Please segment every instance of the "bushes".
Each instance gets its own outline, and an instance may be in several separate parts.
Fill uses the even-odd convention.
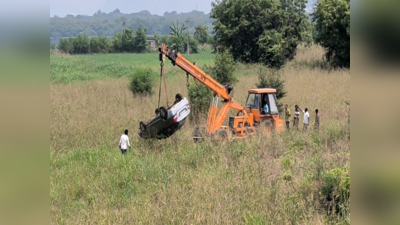
[[[322,200],[325,206],[329,213],[334,213],[345,214],[349,211],[350,191],[350,167],[345,167],[343,168],[336,168],[323,173],[324,186],[322,187],[322,191],[321,193],[323,198]]]
[[[82,35],[79,34],[77,37],[69,37],[68,39],[60,38],[60,41],[58,47],[59,51],[63,53],[74,54],[78,54],[99,53],[108,53],[112,51],[112,46],[111,42],[107,37],[103,36],[89,38],[86,34]]]
[[[191,84],[188,88],[188,96],[190,101],[191,107],[191,114],[189,118],[196,123],[199,123],[201,118],[207,111],[209,107],[210,103],[211,92],[208,88],[203,85],[199,84],[198,87],[193,83],[195,82],[191,82]]]
[[[198,53],[198,48],[199,42],[192,36],[190,36],[189,39],[190,54],[193,54]],[[187,43],[185,46],[185,52],[187,52]]]
[[[130,85],[130,89],[134,95],[138,94],[139,95],[150,95],[153,93],[152,89],[154,85],[154,79],[156,75],[155,74],[151,69],[146,68],[146,69],[141,68],[137,68],[132,75]]]

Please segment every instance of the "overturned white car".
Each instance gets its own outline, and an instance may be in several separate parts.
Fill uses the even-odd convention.
[[[168,138],[178,130],[185,124],[187,116],[190,114],[190,108],[189,101],[179,93],[175,97],[175,101],[173,105],[168,108],[162,107],[156,110],[156,115],[147,122],[140,121],[139,132],[138,131],[139,136],[145,139],[155,138],[160,139]]]

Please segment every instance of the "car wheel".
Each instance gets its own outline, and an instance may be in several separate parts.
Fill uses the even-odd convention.
[[[159,108],[155,109],[155,111],[156,116],[159,112]]]
[[[140,131],[144,132],[145,130],[146,132],[146,125],[142,120],[140,123]]]
[[[175,97],[175,101],[178,102],[180,102],[183,98],[183,96],[179,93],[177,93]]]
[[[160,115],[163,120],[167,120],[168,116],[168,110],[164,107],[160,107]]]

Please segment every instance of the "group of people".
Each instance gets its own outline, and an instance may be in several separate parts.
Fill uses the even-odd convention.
[[[303,120],[303,131],[307,131],[310,123],[310,115],[307,107],[305,110],[303,110],[297,105],[295,105],[295,110],[293,120],[293,127],[296,127],[297,131],[298,130],[300,118],[300,113],[302,112],[304,117]],[[291,114],[287,104],[285,106],[285,113],[286,127],[288,131],[290,128],[290,124]],[[319,129],[319,122],[320,122],[319,118],[318,109],[315,109],[315,118],[314,129],[317,130]]]

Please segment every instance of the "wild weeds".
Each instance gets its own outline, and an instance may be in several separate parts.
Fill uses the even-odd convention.
[[[327,71],[305,67],[293,68],[290,62],[282,71],[288,95],[280,101],[288,104],[292,111],[294,104],[311,109],[318,108],[321,114],[321,125],[318,131],[313,131],[314,116],[311,112],[311,126],[308,132],[292,129],[271,137],[252,136],[242,140],[235,140],[224,145],[215,144],[211,141],[192,142],[192,133],[197,124],[187,121],[183,128],[167,140],[141,140],[136,133],[140,121],[151,118],[157,105],[157,96],[134,97],[129,89],[129,79],[123,76],[117,79],[97,79],[82,83],[50,83],[50,221],[56,224],[89,224],[93,223],[132,224],[144,223],[149,224],[238,224],[249,223],[294,224],[348,223],[350,212],[346,201],[338,203],[339,211],[327,213],[326,202],[320,201],[330,193],[334,197],[348,192],[339,192],[347,185],[335,171],[339,168],[350,168],[350,130],[348,122],[348,107],[341,99],[350,99],[350,77],[348,71]],[[238,71],[245,70],[247,75],[239,76],[239,85],[235,86],[235,99],[244,104],[248,89],[254,88],[257,82],[257,68],[239,64]],[[171,75],[167,80],[170,100],[177,92],[187,96],[185,73],[171,66]],[[125,157],[118,150],[118,140],[124,129],[129,129],[132,148]],[[68,71],[72,71],[77,62],[77,56],[57,56],[69,59],[55,63],[66,65],[51,70]],[[322,54],[318,49],[300,51],[296,58],[311,60]],[[129,61],[120,55],[122,68]],[[162,106],[167,103],[162,99]]]

